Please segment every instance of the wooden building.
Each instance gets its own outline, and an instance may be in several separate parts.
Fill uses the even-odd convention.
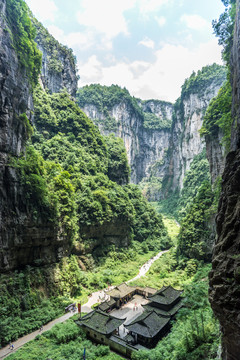
[[[116,307],[118,308],[122,306],[122,305],[130,300],[136,292],[136,288],[128,285],[126,283],[122,283],[122,284],[107,292],[106,292],[110,297],[116,301]]]
[[[162,310],[166,312],[171,312],[175,306],[179,303],[180,303],[181,299],[182,290],[177,290],[170,286],[164,287],[166,286],[163,287],[153,295],[149,296],[150,303],[148,305]]]
[[[170,327],[170,317],[164,317],[158,314],[153,310],[151,311],[146,311],[127,325],[124,326],[129,330],[128,338],[132,345],[140,344],[146,347],[150,348],[154,347],[161,338],[169,331]],[[132,342],[131,340],[132,337]]]
[[[123,283],[111,290],[106,292],[110,296],[110,300],[102,302],[97,309],[86,315],[75,322],[84,329],[88,337],[99,343],[107,345],[111,348],[127,357],[129,357],[133,351],[143,348],[153,348],[161,338],[167,334],[171,326],[170,322],[175,316],[178,311],[182,306],[181,296],[182,292],[171,287],[172,286],[162,287],[159,291],[149,287],[144,288],[131,286]],[[126,325],[123,325],[126,319],[120,319],[107,314],[114,308],[120,308],[123,304],[127,302],[136,294],[147,297],[149,301],[146,305],[142,305],[144,309],[143,313]],[[128,331],[123,334],[119,335],[119,328],[122,324]]]
[[[99,343],[107,344],[106,339],[112,335],[116,335],[119,331],[119,327],[123,324],[126,318],[122,319],[117,318],[103,312],[99,310],[94,310],[80,319],[75,322],[83,328],[87,335],[89,337]]]
[[[106,292],[110,297],[112,302],[110,306],[112,310],[114,307],[118,308],[122,306],[123,304],[127,302],[136,294],[138,294],[147,298],[148,297],[155,294],[157,290],[150,287],[144,287],[146,288],[130,286],[125,283],[123,283],[113,289]],[[104,308],[107,308],[107,304],[110,302],[105,302],[108,303],[104,305]],[[113,304],[113,299],[115,302],[115,304]],[[101,309],[104,311],[109,311],[107,310],[109,309],[105,310]]]

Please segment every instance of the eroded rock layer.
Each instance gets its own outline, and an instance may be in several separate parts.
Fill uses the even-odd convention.
[[[214,249],[212,263],[212,270],[210,274],[210,289],[209,293],[211,305],[220,322],[222,331],[222,340],[223,350],[222,359],[227,360],[240,360],[240,256],[240,135],[240,95],[240,62],[239,58],[240,30],[239,26],[240,22],[239,1],[237,1],[237,14],[234,37],[234,43],[232,55],[232,73],[233,79],[232,83],[233,89],[233,116],[234,122],[232,132],[231,152],[227,156],[225,169],[223,175],[223,183],[217,218],[217,231],[218,237]]]

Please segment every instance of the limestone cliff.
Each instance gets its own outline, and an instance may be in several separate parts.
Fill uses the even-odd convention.
[[[170,130],[172,113],[172,104],[154,100],[144,102],[134,103],[132,98],[126,90],[121,90],[125,92],[124,96],[120,97],[116,103],[105,106],[100,101],[100,105],[88,97],[85,101],[79,92],[78,99],[80,106],[89,118],[93,120],[98,126],[101,132],[106,135],[113,133],[117,136],[123,139],[127,152],[128,160],[131,167],[131,182],[138,183],[145,177],[149,177],[157,163],[162,163],[164,157],[169,145]],[[154,116],[154,120],[159,122],[166,121],[163,126],[155,123],[147,122],[146,118],[146,114],[150,114]],[[96,86],[95,92],[109,88]],[[158,177],[162,177],[162,168],[156,172]],[[115,91],[121,91],[119,87],[116,87]]]
[[[7,10],[7,4],[6,0],[0,0],[0,85],[1,89],[0,100],[0,125],[1,129],[0,140],[0,271],[4,271],[15,268],[20,268],[27,264],[33,264],[40,259],[42,264],[48,264],[58,260],[66,251],[67,242],[55,225],[49,221],[46,217],[42,216],[41,212],[33,213],[26,200],[26,195],[22,186],[21,179],[16,167],[12,165],[14,159],[22,155],[24,151],[30,125],[28,121],[32,122],[31,116],[33,110],[32,89],[30,82],[29,73],[19,60],[20,56],[16,48],[14,41],[14,34]],[[27,13],[27,10],[23,8],[23,12]]]
[[[222,192],[219,204],[217,219],[217,231],[218,237],[214,248],[212,264],[212,270],[210,274],[210,301],[213,309],[220,322],[222,330],[222,340],[223,350],[222,359],[227,360],[239,360],[240,338],[240,317],[239,313],[240,305],[240,257],[239,253],[240,247],[240,225],[239,221],[240,215],[240,189],[239,185],[240,167],[240,101],[240,67],[239,58],[240,30],[239,26],[240,22],[240,4],[237,0],[237,11],[232,54],[232,69],[233,105],[232,103],[234,123],[232,130],[231,152],[227,156],[225,169],[223,175],[223,179]]]
[[[220,128],[214,138],[214,139],[209,138],[211,137],[205,136],[206,145],[207,157],[207,158],[209,162],[210,169],[211,179],[212,184],[214,184],[218,177],[222,175],[224,170],[225,162],[225,150],[223,144],[222,146],[222,141],[223,135]]]
[[[86,86],[78,91],[77,101],[83,110],[98,126],[101,132],[105,134],[113,133],[123,139],[127,150],[128,158],[131,168],[131,181],[137,183],[154,179],[164,180],[166,194],[170,191],[181,190],[183,185],[183,179],[195,155],[200,154],[205,146],[205,139],[200,137],[199,131],[202,126],[204,114],[211,99],[216,96],[226,76],[225,68],[215,64],[204,68],[197,74],[193,73],[183,86],[182,94],[174,106],[170,103],[158,100],[141,101],[130,96],[126,89],[121,89],[116,86],[109,87],[97,85]],[[159,188],[149,197],[153,200],[159,200],[161,195]]]
[[[61,44],[43,27],[41,23],[37,21],[33,16],[32,21],[36,29],[37,35],[35,40],[39,49],[42,53],[42,60],[41,81],[44,88],[49,90],[52,94],[60,91],[65,88],[72,97],[76,96],[78,78],[76,74],[76,65],[74,56],[72,50]]]
[[[206,145],[205,143],[205,139],[201,137],[199,132],[202,127],[204,115],[211,99],[216,96],[224,80],[226,75],[224,70],[222,70],[217,66],[216,70],[213,69],[213,74],[211,78],[204,79],[204,85],[200,86],[195,86],[194,83],[186,90],[186,83],[183,87],[181,96],[177,101],[175,105],[175,111],[170,144],[171,153],[168,158],[169,164],[169,169],[165,181],[168,181],[168,190],[174,191],[177,189],[181,190],[183,185],[183,180],[187,171],[195,155],[200,154]],[[197,81],[197,76],[194,76],[194,81]],[[204,67],[201,74],[204,74]],[[188,82],[192,77],[185,81]]]

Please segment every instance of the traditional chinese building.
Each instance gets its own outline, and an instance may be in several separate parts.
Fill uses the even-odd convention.
[[[120,319],[107,314],[99,310],[94,310],[77,321],[77,324],[83,328],[86,332],[87,336],[98,342],[102,343],[106,343],[106,338],[108,338],[112,335],[118,334],[119,327],[123,324],[126,319]]]
[[[154,310],[150,311],[146,311],[130,323],[124,326],[129,330],[128,338],[132,345],[140,344],[149,348],[154,347],[161,338],[169,331],[170,327],[170,317],[164,317],[158,314]],[[133,339],[131,341],[130,335]]]
[[[130,286],[125,283],[123,283],[106,293],[110,296],[110,300],[104,302],[99,305],[97,310],[93,311],[77,321],[77,324],[81,326],[89,337],[97,342],[107,345],[111,348],[129,358],[132,352],[142,348],[153,348],[161,338],[167,334],[171,326],[170,322],[175,316],[178,311],[182,306],[181,296],[182,290],[177,290],[170,286],[164,287],[158,290],[149,287],[143,288]],[[147,296],[149,301],[146,305],[142,305],[144,312],[132,321],[124,325],[126,318],[120,319],[107,314],[114,308],[120,308],[123,304],[128,302],[135,294],[142,295],[145,299]],[[122,324],[126,330],[120,337],[119,333],[119,328]]]
[[[115,307],[119,308],[122,305],[127,302],[136,294],[143,295],[141,296],[147,297],[153,295],[157,292],[157,290],[150,287],[144,287],[146,288],[130,286],[125,283],[123,283],[111,290],[106,292],[110,297],[110,301],[105,302],[100,305],[104,304],[103,307],[107,309],[107,312],[109,308],[113,309]]]
[[[150,303],[148,305],[152,307],[157,308],[165,312],[173,313],[175,310],[178,311],[180,305],[181,299],[182,290],[177,290],[170,286],[165,287],[165,286],[158,291],[153,295],[149,296]]]

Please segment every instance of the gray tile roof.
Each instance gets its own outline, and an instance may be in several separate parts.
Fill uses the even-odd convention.
[[[173,288],[170,286],[166,287],[164,286],[161,290],[157,291],[154,295],[149,296],[149,299],[153,302],[160,304],[169,305],[173,303],[178,297],[179,299],[182,293],[182,290],[177,290]]]
[[[101,303],[98,307],[101,311],[106,311],[117,302],[112,298],[108,301],[105,301]]]
[[[170,317],[174,316],[183,305],[181,301],[180,300],[177,304],[172,307],[169,311],[165,311],[154,306],[155,305],[151,302],[145,305],[141,305],[143,306],[144,310],[149,311],[150,311],[154,310],[156,313],[165,317]]]
[[[107,292],[107,294],[116,299],[118,299],[123,298],[129,294],[133,293],[136,289],[137,288],[129,286],[125,283],[123,283],[113,289]]]
[[[147,338],[152,338],[158,334],[170,321],[170,318],[164,317],[160,315],[158,315],[155,311],[151,311],[151,312],[146,311],[137,318],[127,325],[125,327],[130,331],[139,335],[143,336]]]
[[[126,319],[126,318],[122,319],[116,318],[103,312],[99,310],[95,310],[90,313],[86,315],[77,321],[77,325],[84,326],[102,334],[109,335],[121,325],[123,324]]]
[[[158,291],[157,290],[153,288],[149,287],[141,288],[143,287],[136,287],[136,290],[138,290],[146,292],[153,295],[154,294]]]

